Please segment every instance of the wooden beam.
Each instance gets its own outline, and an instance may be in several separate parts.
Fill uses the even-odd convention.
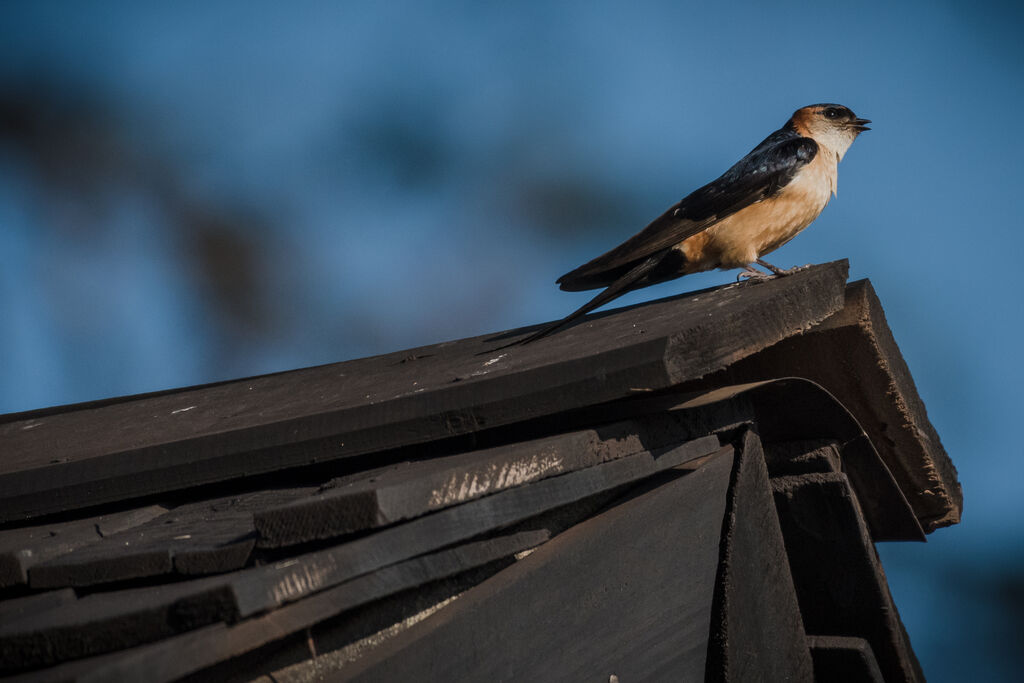
[[[841,260],[762,283],[730,285],[591,316],[578,325],[533,344],[494,351],[503,339],[489,335],[336,364],[124,400],[24,413],[0,421],[4,457],[0,462],[0,522],[20,519],[411,445],[509,424],[675,385],[707,374],[802,331],[840,309],[848,265]]]

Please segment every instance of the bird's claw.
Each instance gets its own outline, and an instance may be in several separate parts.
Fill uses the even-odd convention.
[[[743,281],[744,279],[748,281],[758,281],[770,279],[776,276],[771,274],[762,272],[750,266],[748,266],[736,276],[737,281]]]
[[[755,263],[771,271],[776,276],[786,276],[791,275],[809,266],[809,264],[804,266],[797,266],[787,269],[779,268],[758,258]]]

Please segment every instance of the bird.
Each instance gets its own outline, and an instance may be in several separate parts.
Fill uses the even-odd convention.
[[[557,283],[562,291],[604,290],[575,311],[509,346],[531,343],[549,335],[596,308],[631,291],[698,272],[719,269],[744,268],[738,277],[756,280],[788,275],[799,269],[781,269],[763,260],[763,256],[786,244],[817,218],[837,190],[837,166],[860,133],[869,130],[870,119],[859,118],[847,106],[830,103],[801,106],[787,121],[717,179],[690,193],[627,241],[558,278]],[[754,263],[768,269],[769,274],[756,269]]]

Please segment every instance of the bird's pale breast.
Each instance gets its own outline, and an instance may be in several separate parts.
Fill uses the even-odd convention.
[[[837,164],[835,156],[826,150],[822,150],[775,196],[756,203],[728,217],[701,233],[685,240],[675,247],[683,252],[687,260],[687,272],[695,272],[717,268],[730,268],[743,267],[786,243],[811,223],[823,210],[836,188]]]

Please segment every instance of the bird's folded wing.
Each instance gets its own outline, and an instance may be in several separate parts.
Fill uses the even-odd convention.
[[[775,195],[791,181],[798,171],[815,157],[819,147],[815,141],[786,129],[774,133],[718,179],[698,189],[673,206],[639,233],[622,244],[561,277],[557,281],[563,291],[578,291],[607,286],[640,261],[660,251],[667,249],[708,228],[727,217],[757,202]]]

